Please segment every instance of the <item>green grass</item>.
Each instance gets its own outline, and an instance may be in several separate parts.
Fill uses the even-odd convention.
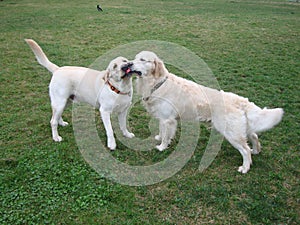
[[[203,1],[195,0],[177,1],[173,0],[159,1],[126,1],[106,0],[100,2],[105,12],[99,13],[96,9],[97,1],[58,1],[2,0],[0,4],[0,91],[1,95],[0,108],[1,115],[0,126],[0,224],[299,224],[300,205],[299,180],[299,158],[300,60],[300,5],[283,0],[271,0],[261,1],[219,0]],[[53,62],[59,65],[73,65],[90,66],[97,57],[118,46],[140,40],[156,40],[173,42],[189,49],[205,60],[215,75],[222,89],[247,97],[259,106],[282,107],[285,111],[284,119],[277,127],[263,134],[261,139],[263,150],[261,154],[253,157],[254,164],[248,174],[242,175],[235,170],[241,163],[241,155],[229,144],[224,141],[221,151],[208,169],[201,174],[197,169],[209,137],[209,131],[202,126],[197,148],[192,158],[181,171],[169,179],[155,185],[139,187],[124,186],[113,182],[98,174],[85,162],[76,145],[72,127],[59,128],[64,140],[61,144],[52,142],[49,123],[51,112],[48,91],[50,74],[36,62],[31,51],[24,41],[25,37],[35,39]],[[136,152],[119,143],[120,148],[112,154],[121,161],[136,165],[148,165],[165,159],[174,148],[175,144],[165,152]],[[130,113],[129,120],[131,129],[140,137],[147,137],[150,131],[146,125],[150,118],[138,104]],[[65,121],[72,122],[72,106],[64,114]],[[103,125],[98,120],[99,133],[104,142]]]

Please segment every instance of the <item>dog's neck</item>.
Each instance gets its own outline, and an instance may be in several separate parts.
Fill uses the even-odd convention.
[[[164,84],[168,78],[167,76],[164,76],[154,79],[151,77],[138,78],[137,81],[137,93],[141,95],[144,100],[149,98],[152,94]]]
[[[119,94],[126,94],[131,95],[132,89],[132,78],[126,78],[122,79],[119,81],[118,82],[113,79],[109,78],[107,80],[107,84],[109,85],[111,90]]]

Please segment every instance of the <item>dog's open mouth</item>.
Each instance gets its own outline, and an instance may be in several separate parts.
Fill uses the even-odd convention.
[[[126,65],[121,68],[121,69],[124,73],[125,74],[121,77],[122,79],[126,77],[130,77],[132,74],[136,74],[140,76],[143,74],[139,71],[133,70],[131,69],[133,68],[131,68],[133,64],[131,63],[130,63]]]

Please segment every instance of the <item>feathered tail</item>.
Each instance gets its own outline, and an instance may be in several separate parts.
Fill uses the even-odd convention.
[[[282,119],[284,112],[282,108],[268,109],[267,108],[261,109],[257,106],[252,109],[253,110],[248,111],[247,115],[248,119],[249,130],[256,133],[256,132],[259,133],[270,129],[279,123]]]

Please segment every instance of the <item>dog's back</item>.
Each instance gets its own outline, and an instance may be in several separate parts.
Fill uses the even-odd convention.
[[[247,122],[247,134],[258,133],[271,129],[281,121],[283,114],[283,109],[279,108],[271,109],[264,108],[262,109],[246,98],[237,95],[232,93],[227,92],[223,92],[224,98],[224,106],[226,107],[226,111],[234,110],[234,108],[237,110],[241,110],[244,112]]]

